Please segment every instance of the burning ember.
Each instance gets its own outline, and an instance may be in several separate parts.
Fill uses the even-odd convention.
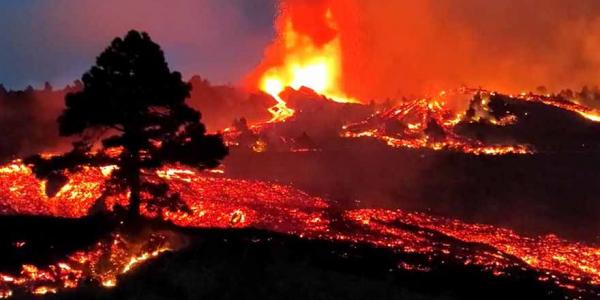
[[[313,197],[288,186],[263,182],[210,177],[196,171],[173,166],[145,176],[158,176],[168,180],[172,190],[178,192],[191,209],[191,214],[165,212],[162,217],[180,226],[197,227],[252,227],[310,238],[366,243],[407,253],[417,253],[430,258],[421,265],[399,261],[398,269],[423,272],[432,268],[426,262],[437,259],[458,261],[465,265],[478,266],[497,276],[510,276],[514,270],[533,270],[539,273],[539,281],[550,281],[560,287],[582,294],[597,294],[600,283],[600,247],[568,241],[552,235],[535,237],[521,235],[511,230],[482,224],[470,224],[456,220],[397,210],[373,209],[347,210],[334,220],[328,212],[329,206],[324,199]],[[181,245],[166,232],[151,233],[144,243],[130,243],[122,235],[114,234],[109,240],[101,241],[91,248],[68,255],[66,259],[46,267],[24,265],[20,274],[1,274],[0,292],[5,298],[17,292],[42,293],[55,292],[60,289],[76,287],[83,279],[92,279],[105,286],[117,285],[117,275],[127,272],[146,260],[157,256],[162,252],[176,249]],[[19,214],[46,215],[65,217],[84,217],[94,204],[106,175],[99,169],[89,168],[80,173],[70,174],[69,181],[53,199],[44,194],[43,184],[33,177],[27,167],[17,161],[0,168],[1,213],[6,215]],[[352,225],[346,227],[332,226],[333,221]],[[143,207],[142,212],[148,216],[156,216]],[[110,204],[120,203],[118,198]]]

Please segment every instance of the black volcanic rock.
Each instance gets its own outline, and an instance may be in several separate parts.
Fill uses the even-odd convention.
[[[197,237],[187,249],[162,256],[121,277],[118,285],[111,289],[102,289],[92,286],[50,296],[46,299],[305,299],[415,299],[419,300],[484,299],[564,299],[565,293],[537,280],[536,273],[521,271],[515,278],[496,277],[477,268],[451,262],[434,262],[438,267],[431,271],[408,271],[398,267],[398,263],[406,259],[425,259],[364,245],[315,240],[307,240],[258,230],[187,230],[187,234]]]
[[[577,152],[600,151],[600,124],[587,119],[577,113],[539,102],[526,101],[498,94],[490,96],[489,108],[491,116],[500,119],[510,114],[516,117],[516,123],[501,126],[492,124],[485,119],[477,121],[461,122],[455,128],[455,132],[461,135],[480,140],[485,143],[524,144],[532,145],[537,152]],[[478,100],[475,96],[471,104],[472,109]]]

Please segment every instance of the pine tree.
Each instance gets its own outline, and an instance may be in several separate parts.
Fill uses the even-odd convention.
[[[147,180],[142,175],[142,170],[153,170],[169,163],[179,163],[202,169],[216,167],[229,152],[220,135],[207,135],[199,112],[186,104],[192,86],[182,80],[181,74],[170,70],[160,46],[153,42],[148,34],[131,30],[125,37],[114,39],[108,48],[97,57],[96,64],[82,76],[82,90],[67,94],[65,98],[66,108],[58,119],[60,136],[79,138],[70,152],[47,159],[39,155],[26,160],[31,164],[36,175],[44,178],[61,176],[65,170],[77,170],[84,166],[113,164],[118,167],[106,182],[103,197],[129,190],[129,213],[132,218],[140,215],[141,191],[147,191],[152,197],[147,204],[150,209],[186,209],[176,194],[170,194],[166,183]],[[99,144],[100,150],[92,151],[94,144]]]

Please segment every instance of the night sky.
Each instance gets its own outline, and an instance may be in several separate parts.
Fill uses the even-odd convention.
[[[276,11],[276,0],[180,0],[158,1],[130,0],[51,0],[1,0],[0,8],[0,82],[9,88],[16,89],[31,85],[38,87],[47,81],[58,88],[80,77],[93,63],[95,58],[109,43],[114,37],[123,35],[130,29],[146,30],[164,49],[171,67],[187,76],[198,74],[216,83],[236,83],[260,61],[264,49],[274,37],[273,22]]]

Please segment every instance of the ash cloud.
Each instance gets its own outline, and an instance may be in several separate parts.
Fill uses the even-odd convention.
[[[455,88],[461,85],[478,86],[510,92],[529,91],[543,85],[554,91],[564,88],[579,88],[583,85],[597,85],[600,74],[600,2],[593,0],[570,1],[556,0],[532,0],[526,1],[512,0],[494,1],[470,0],[379,1],[341,0],[302,1],[296,0],[283,0],[280,5],[302,13],[293,14],[294,23],[297,29],[307,24],[305,32],[314,33],[316,41],[322,42],[328,31],[314,28],[329,7],[336,20],[343,51],[343,74],[344,90],[350,95],[366,101],[374,98],[383,99],[389,97],[398,98],[410,94],[437,93],[440,89]]]

